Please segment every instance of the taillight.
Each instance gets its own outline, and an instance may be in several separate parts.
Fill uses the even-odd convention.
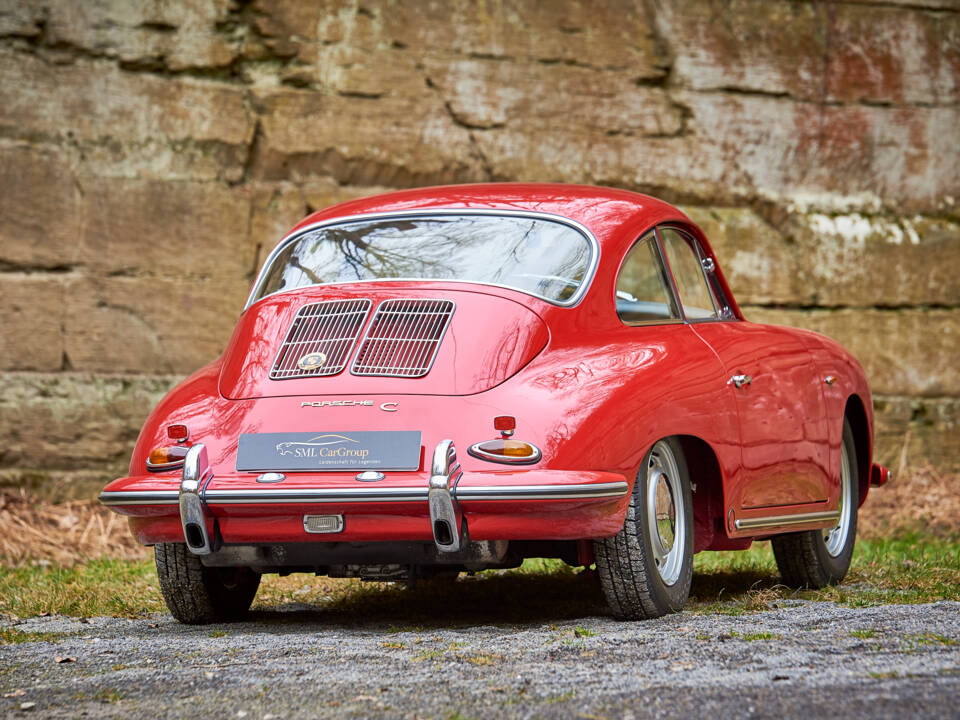
[[[524,441],[503,438],[476,443],[468,448],[468,454],[483,460],[507,464],[530,464],[538,462],[541,457],[541,452],[536,446]]]
[[[146,462],[146,466],[149,471],[156,472],[160,472],[182,468],[184,463],[184,459],[189,449],[188,447],[181,445],[176,446],[160,447],[153,449],[150,453]]]

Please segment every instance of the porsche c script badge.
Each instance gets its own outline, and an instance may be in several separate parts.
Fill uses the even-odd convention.
[[[321,352],[312,352],[305,355],[298,360],[297,365],[301,370],[307,371],[314,370],[322,366],[326,363],[327,358],[325,354]]]

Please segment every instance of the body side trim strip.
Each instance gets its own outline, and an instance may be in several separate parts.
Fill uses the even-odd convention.
[[[778,527],[823,522],[837,522],[841,514],[837,511],[823,511],[790,515],[737,519],[734,524],[738,530]]]

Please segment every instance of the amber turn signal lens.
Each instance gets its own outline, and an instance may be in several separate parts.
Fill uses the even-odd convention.
[[[152,449],[147,461],[147,468],[151,470],[164,470],[171,469],[182,466],[185,457],[189,448],[182,446],[172,446]]]
[[[486,441],[471,446],[468,450],[469,454],[480,459],[511,464],[525,464],[537,462],[541,456],[540,450],[536,446],[523,441],[504,438]]]

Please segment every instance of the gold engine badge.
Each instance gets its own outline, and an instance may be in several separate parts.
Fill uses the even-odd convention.
[[[298,360],[297,365],[301,370],[308,371],[316,369],[322,366],[326,363],[327,357],[323,352],[312,352],[305,355]]]

